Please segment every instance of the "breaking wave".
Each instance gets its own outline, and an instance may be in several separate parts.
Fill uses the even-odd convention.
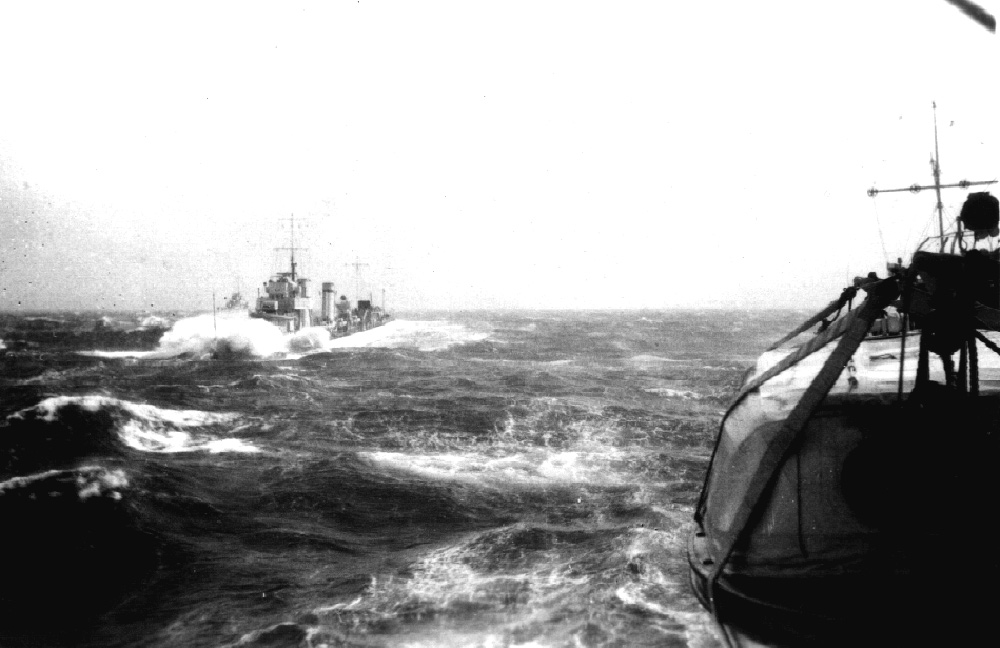
[[[202,359],[221,358],[231,359],[280,357],[295,358],[314,353],[339,349],[376,348],[413,349],[426,352],[443,350],[454,346],[483,340],[489,336],[488,332],[471,330],[463,325],[439,321],[392,321],[380,327],[331,340],[330,330],[320,326],[306,328],[294,333],[286,333],[264,320],[244,317],[214,317],[210,315],[199,315],[180,320],[160,338],[158,349],[151,351],[87,351],[80,354],[94,357],[155,359],[180,358]]]
[[[172,357],[186,355],[201,358],[221,354],[237,356],[251,356],[264,357],[286,352],[288,347],[285,337],[278,328],[262,319],[227,317],[214,317],[210,315],[200,315],[180,320],[161,337],[158,349],[147,357]]]
[[[626,476],[616,471],[615,464],[623,461],[623,455],[611,448],[601,452],[538,450],[501,456],[475,453],[453,453],[417,454],[380,451],[359,453],[361,457],[385,468],[414,474],[431,480],[450,480],[496,487],[583,484],[617,485],[625,482]]]
[[[393,630],[399,633],[387,645],[426,646],[575,646],[608,645],[614,635],[637,639],[634,645],[717,645],[698,638],[709,631],[695,627],[704,615],[659,602],[687,587],[686,579],[665,570],[663,558],[679,544],[677,531],[614,528],[584,529],[541,524],[521,523],[469,535],[457,543],[430,551],[402,577],[373,578],[364,593],[352,600],[316,608],[300,629],[334,646],[345,639],[338,630],[349,627],[352,632],[381,631],[383,638]],[[473,614],[490,619],[488,625],[440,623],[439,619]],[[654,638],[631,636],[636,614],[649,621]],[[403,629],[386,622],[404,614],[411,622]],[[621,613],[606,613],[605,607]]]
[[[33,492],[44,490],[46,497],[61,497],[68,491],[81,501],[96,497],[108,497],[114,500],[121,500],[121,491],[129,486],[129,482],[123,470],[108,470],[99,466],[86,466],[71,471],[65,470],[51,470],[27,476],[14,477],[0,482],[0,496],[9,497],[15,496],[19,492]]]
[[[206,412],[197,410],[173,410],[99,395],[51,397],[8,416],[0,426],[9,451],[0,462],[0,474],[23,474],[46,468],[63,468],[82,458],[97,456],[122,456],[128,448],[145,452],[173,453],[180,452],[255,452],[259,449],[241,439],[224,436],[228,427],[236,418],[235,414]]]
[[[680,390],[664,387],[643,389],[645,392],[660,395],[669,398],[676,398],[688,400],[699,400],[703,398],[702,394],[689,390]]]

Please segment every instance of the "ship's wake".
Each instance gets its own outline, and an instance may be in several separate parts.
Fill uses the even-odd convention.
[[[383,326],[349,336],[332,340],[327,344],[328,349],[349,348],[404,348],[425,351],[438,351],[462,344],[480,341],[488,337],[489,332],[473,330],[461,324],[441,321],[393,320]]]

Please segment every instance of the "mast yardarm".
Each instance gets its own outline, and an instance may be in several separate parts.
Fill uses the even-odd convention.
[[[995,184],[997,180],[983,181],[971,181],[965,180],[952,184],[941,184],[940,180],[941,172],[939,162],[938,141],[936,111],[936,102],[933,102],[934,116],[935,149],[934,156],[930,160],[934,177],[934,185],[922,185],[914,184],[909,187],[879,190],[873,187],[867,191],[867,196],[874,197],[881,193],[887,193],[909,191],[915,194],[924,189],[935,189],[937,200],[936,208],[938,213],[939,228],[940,252],[944,252],[945,244],[943,206],[940,190],[946,188],[959,188],[966,189],[972,186]]]

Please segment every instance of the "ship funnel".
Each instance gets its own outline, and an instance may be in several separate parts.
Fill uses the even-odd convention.
[[[333,313],[335,296],[335,288],[333,282],[322,282],[322,289],[321,316],[321,321],[325,323],[330,323],[334,321]]]

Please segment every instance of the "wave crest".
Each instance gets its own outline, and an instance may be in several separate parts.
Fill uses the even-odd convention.
[[[236,414],[206,412],[198,410],[172,410],[101,395],[51,397],[8,416],[3,424],[5,442],[11,450],[0,461],[0,474],[22,474],[48,467],[63,467],[82,458],[94,456],[113,457],[124,455],[127,448],[148,452],[257,452],[257,448],[242,440],[204,430],[204,428],[223,428],[223,434],[237,418]]]
[[[52,642],[42,635],[52,632],[76,638],[74,624],[87,623],[114,605],[130,592],[137,590],[156,569],[158,557],[156,540],[139,526],[135,518],[135,502],[129,502],[129,480],[124,471],[92,465],[66,470],[49,470],[0,482],[0,517],[4,522],[4,533],[0,534],[0,569],[4,575],[0,582],[0,599],[5,603],[0,619],[0,637],[16,636],[27,632],[39,638],[31,645],[65,645],[65,641]],[[52,624],[53,611],[58,611],[59,624]]]

